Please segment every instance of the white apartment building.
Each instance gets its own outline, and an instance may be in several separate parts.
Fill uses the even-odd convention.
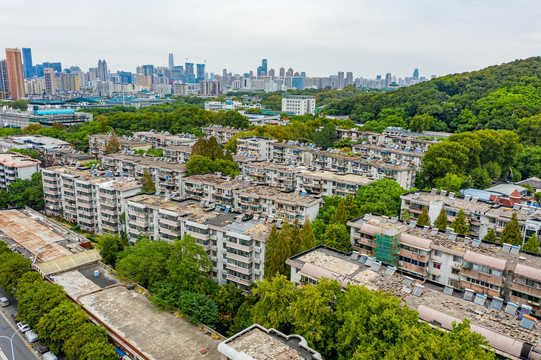
[[[134,195],[140,191],[142,186],[138,181],[127,178],[116,178],[99,174],[97,170],[81,169],[69,166],[56,166],[42,169],[42,179],[46,214],[63,218],[70,222],[75,223],[83,230],[99,234],[108,232],[119,234],[122,230],[121,218],[124,212],[121,203],[122,199]]]
[[[40,171],[40,166],[39,168],[40,161],[17,153],[2,153],[0,156],[0,189],[7,190],[9,185],[10,184],[18,179],[31,179],[33,174]]]
[[[172,196],[176,196],[181,193],[181,180],[186,174],[186,170],[185,165],[173,162],[168,162],[160,158],[148,156],[133,155],[129,155],[117,153],[105,155],[101,157],[101,170],[109,171],[115,175],[134,178],[141,179],[146,171],[150,174],[153,180],[157,193],[169,194]]]
[[[516,212],[519,221],[519,225],[525,241],[534,233],[541,237],[541,212],[538,208],[531,206],[516,204],[512,207],[502,204],[469,196],[458,196],[453,193],[448,193],[434,189],[431,191],[421,191],[411,192],[401,195],[401,211],[408,211],[413,220],[417,219],[425,206],[427,208],[431,222],[433,224],[443,207],[450,223],[454,220],[460,210],[463,209],[466,215],[469,227],[469,233],[472,237],[483,239],[491,228],[499,238],[506,225],[510,220],[513,212]]]
[[[287,113],[294,113],[295,115],[314,114],[316,105],[315,101],[315,97],[311,96],[299,95],[293,95],[285,93],[282,99],[282,107],[281,111]]]
[[[148,142],[152,143],[154,148],[162,148],[172,146],[192,146],[198,141],[198,137],[192,134],[184,134],[170,135],[167,131],[163,132],[147,131],[141,131],[137,132],[134,132],[131,138],[132,140],[136,140],[144,142]]]
[[[107,146],[111,140],[112,136],[111,134],[96,134],[88,136],[89,148],[89,154],[97,158],[103,155],[106,155]],[[145,150],[152,148],[152,143],[137,140],[133,140],[124,136],[116,136],[117,139],[120,145],[120,151]]]
[[[237,138],[237,155],[247,157],[256,160],[270,160],[272,155],[272,144],[276,143],[278,140],[267,138],[253,136],[255,137]]]
[[[215,174],[206,174],[202,175],[192,175],[182,179],[182,197],[189,197],[209,203],[216,203],[218,207],[222,207],[229,211],[235,211],[250,214],[257,214],[268,219],[287,220],[293,222],[296,218],[301,224],[307,219],[313,221],[319,212],[323,199],[322,195],[311,195],[304,191],[295,190],[285,191],[279,188],[265,185],[257,185],[245,180],[240,180],[240,177],[233,179]]]
[[[225,144],[241,131],[240,129],[236,129],[232,127],[226,127],[219,125],[211,125],[213,126],[202,127],[201,129],[204,134],[208,137],[214,136],[218,143]]]
[[[147,237],[153,240],[173,241],[187,233],[196,238],[197,243],[203,247],[212,262],[212,278],[221,285],[228,283],[233,283],[248,293],[250,284],[263,278],[266,242],[272,225],[257,216],[253,217],[216,208],[212,205],[206,205],[192,199],[187,199],[179,201],[167,199],[156,195],[140,194],[124,200],[127,217],[127,232],[130,242],[134,242],[143,237]]]

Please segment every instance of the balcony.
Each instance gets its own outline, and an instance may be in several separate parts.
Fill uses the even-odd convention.
[[[251,267],[250,269],[245,269],[247,268],[240,267],[232,263],[228,262],[227,261],[226,268],[246,275],[251,275],[253,271],[252,271]]]
[[[109,208],[103,207],[102,205],[101,209],[101,213],[102,212],[109,215],[115,216],[119,215],[115,207],[114,210],[112,210]]]
[[[246,252],[252,252],[253,248],[253,244],[252,246],[246,246],[235,243],[229,241],[225,241],[226,246],[232,248]]]
[[[118,225],[115,226],[103,223],[102,224],[103,229],[110,230],[108,231],[118,232]]]
[[[484,294],[486,294],[493,297],[499,297],[501,293],[497,290],[492,289],[476,284],[471,283],[465,280],[461,279],[460,282],[460,287],[471,289],[477,293]]]
[[[110,194],[103,192],[100,193],[100,194],[103,198],[116,200],[116,194]]]
[[[503,278],[501,277],[496,276],[487,274],[471,269],[463,267],[460,272],[461,275],[480,280],[481,281],[492,284],[497,286],[501,286],[503,283]]]
[[[513,290],[519,291],[520,292],[529,294],[539,298],[541,298],[541,288],[537,288],[516,282],[516,279],[512,284],[510,288]]]
[[[250,286],[251,283],[252,282],[232,275],[227,275],[226,279],[233,282],[247,286]]]
[[[423,255],[413,252],[406,250],[401,248],[399,251],[399,255],[403,256],[404,257],[423,262],[428,263],[430,258],[429,254],[425,255]]]
[[[162,224],[164,224],[176,227],[180,224],[179,223],[178,218],[174,220],[167,218],[160,217],[159,219],[159,223]]]
[[[186,233],[198,239],[205,240],[210,240],[210,234],[201,234],[193,231],[187,230],[186,229]]]
[[[160,230],[160,233],[171,235],[177,237],[181,237],[180,229],[179,231],[171,230],[166,228],[160,227],[159,232]]]
[[[246,257],[230,253],[226,253],[227,258],[243,262],[248,264],[252,263],[252,257]]]
[[[419,266],[404,262],[401,262],[403,263],[399,265],[399,268],[418,274],[423,276],[423,277],[428,275],[428,272],[427,268]]]

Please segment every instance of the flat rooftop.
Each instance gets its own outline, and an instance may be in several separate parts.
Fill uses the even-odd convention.
[[[189,183],[200,183],[212,185],[222,188],[237,189],[244,186],[242,181],[224,175],[220,176],[214,173],[209,173],[205,174],[196,174],[184,177],[182,182]]]
[[[103,175],[104,171],[98,172],[96,169],[96,174],[92,173],[95,171],[87,168],[78,168],[75,166],[52,166],[43,169],[45,170],[59,174],[70,175],[80,180],[95,184],[99,184],[101,188],[106,188],[118,190],[127,190],[139,188],[142,186],[140,182],[132,178],[114,177],[106,177]]]
[[[38,260],[45,262],[58,258],[73,254],[66,248],[57,244],[52,244],[45,248],[42,247],[49,242],[62,240],[64,237],[51,230],[45,225],[18,210],[0,210],[0,232],[1,236],[10,239],[34,254],[43,249],[39,254]]]
[[[17,153],[0,153],[0,164],[1,164],[7,167],[13,167],[20,168],[30,166],[34,166],[41,163],[40,161]]]
[[[146,295],[139,293],[135,290],[130,290],[119,284],[118,280],[104,269],[91,265],[90,267],[67,272],[54,276],[54,281],[64,287],[65,291],[71,296],[78,299],[84,307],[121,336],[128,340],[130,344],[137,348],[151,359],[160,360],[179,360],[220,359],[217,347],[221,340],[215,340],[207,333],[199,330],[197,326],[189,323],[185,320],[167,312],[157,310],[150,302]],[[101,271],[99,277],[93,280],[93,270]],[[202,354],[200,350],[205,350],[207,354]]]
[[[308,177],[314,179],[318,179],[343,183],[354,185],[364,186],[369,184],[375,181],[375,179],[369,178],[364,176],[347,173],[342,173],[327,171],[313,171],[305,170],[300,172],[303,177]]]
[[[315,196],[307,194],[304,196],[298,193],[292,192],[284,192],[277,188],[264,185],[256,185],[234,191],[242,197],[246,197],[270,199],[285,205],[295,206],[299,205],[306,206],[310,206],[319,202],[323,201],[322,196]]]
[[[115,153],[117,154],[110,154],[102,156],[102,160],[105,159],[111,159],[130,163],[144,167],[151,168],[158,168],[171,171],[180,172],[185,172],[186,168],[185,164],[181,164],[172,162],[168,162],[163,160],[159,160],[160,158],[150,156],[134,155],[130,155]]]

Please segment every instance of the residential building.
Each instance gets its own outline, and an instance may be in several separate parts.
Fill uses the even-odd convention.
[[[43,75],[45,87],[45,94],[51,96],[57,95],[56,94],[56,88],[55,73],[53,69],[48,67],[43,70],[44,75]]]
[[[111,134],[94,134],[88,136],[89,148],[89,154],[97,158],[103,155],[107,154],[106,150],[109,143],[113,135]],[[119,152],[123,151],[146,150],[152,148],[152,143],[135,140],[130,139],[125,136],[117,136],[115,135],[120,145]]]
[[[530,177],[530,178],[517,182],[516,185],[524,186],[528,185],[532,187],[534,193],[540,192],[541,190],[541,179],[540,179],[536,177]]]
[[[296,95],[292,95],[288,93],[285,93],[282,98],[282,105],[281,112],[292,112],[296,115],[313,114],[315,113],[315,96]]]
[[[421,190],[414,192],[409,192],[401,195],[401,211],[407,211],[413,220],[417,219],[424,207],[427,207],[428,212],[431,222],[433,224],[443,207],[450,223],[454,220],[461,209],[465,212],[469,228],[469,233],[472,237],[483,239],[491,228],[495,233],[499,237],[506,225],[511,219],[513,212],[516,212],[519,222],[520,230],[524,236],[524,242],[534,233],[541,236],[541,212],[537,207],[533,206],[523,205],[516,203],[510,207],[507,204],[488,200],[482,200],[469,195],[463,196],[458,196],[453,193],[448,193],[444,190],[440,191],[434,189],[430,192]]]
[[[103,60],[100,59],[98,62],[98,66],[96,69],[96,77],[103,82],[108,82],[109,80],[109,74],[106,61],[105,59]]]
[[[245,178],[250,179],[252,183],[268,185],[285,190],[294,190],[300,187],[298,185],[297,175],[298,169],[282,163],[274,163],[266,161],[254,161],[256,162],[245,163],[241,168],[241,173]]]
[[[192,149],[191,146],[168,146],[163,148],[163,159],[168,162],[184,164],[190,159]]]
[[[383,146],[367,144],[356,144],[351,147],[353,152],[356,152],[369,160],[378,160],[383,161],[392,165],[398,164],[404,166],[412,165],[419,171],[421,170],[422,160],[424,156],[425,152],[419,149],[411,150],[411,148],[406,148],[403,150],[399,149],[397,145],[391,145]]]
[[[12,48],[6,48],[6,53],[7,75],[9,86],[9,96],[14,100],[22,99],[25,95],[24,90],[24,78],[22,62],[22,55],[20,49]]]
[[[80,123],[87,121],[92,121],[92,113],[75,112],[73,109],[56,109],[46,110],[24,111],[14,110],[10,108],[5,109],[0,109],[0,125],[4,127],[8,127],[23,128],[27,126],[31,123],[37,123],[45,127],[52,127],[55,122],[67,126]]]
[[[153,180],[157,193],[169,194],[174,197],[181,193],[181,180],[186,174],[186,168],[184,164],[172,163],[162,160],[156,157],[149,157],[137,155],[132,155],[115,153],[101,156],[101,170],[110,171],[112,174],[139,179],[143,177],[145,171],[149,173]]]
[[[40,159],[44,167],[52,166],[57,165],[68,165],[68,166],[80,164],[94,160],[96,158],[92,156],[81,151],[77,151],[70,147],[42,147],[37,149],[40,154]]]
[[[142,237],[147,237],[153,240],[173,241],[187,234],[195,237],[198,244],[202,246],[207,253],[212,263],[211,278],[221,285],[233,283],[248,293],[251,282],[262,280],[264,274],[265,246],[272,226],[262,219],[215,208],[213,204],[202,204],[198,201],[191,199],[186,199],[179,201],[148,194],[139,194],[125,200],[128,239],[133,243]]]
[[[240,180],[232,179],[227,176],[223,176],[216,174],[198,174],[185,177],[182,180],[182,187],[181,198],[191,198],[203,201],[207,203],[215,203],[222,207],[227,208],[231,210],[235,208],[235,197],[234,190],[245,188],[248,184]]]
[[[218,345],[218,350],[221,354],[221,360],[259,360],[282,359],[309,360],[323,360],[322,356],[316,351],[308,346],[306,339],[299,335],[286,335],[274,329],[266,329],[258,324],[254,324],[229,338]],[[266,67],[266,59],[264,63]]]
[[[172,146],[188,146],[190,147],[196,143],[199,138],[191,134],[180,134],[172,135],[167,132],[143,131],[133,132],[133,139],[145,142],[149,142],[152,143],[154,148],[166,148]]]
[[[225,144],[241,131],[240,129],[236,129],[232,127],[226,127],[219,125],[211,125],[213,126],[202,127],[201,129],[204,134],[208,137],[214,136],[218,143]]]
[[[0,99],[4,99],[9,98],[10,94],[9,87],[9,83],[7,65],[7,60],[3,59],[4,60],[0,60]]]
[[[0,189],[7,190],[9,185],[19,179],[31,179],[33,174],[40,171],[40,166],[39,168],[40,161],[17,153],[0,153]]]
[[[126,177],[116,178],[95,170],[70,166],[55,166],[42,169],[42,177],[46,215],[61,217],[70,222],[77,224],[82,230],[97,233],[112,233],[119,234],[123,230],[122,219],[123,210],[121,202],[123,198],[131,196],[141,191],[142,186],[140,182]]]
[[[324,278],[338,281],[347,292],[347,285],[363,286],[367,289],[391,294],[399,298],[402,305],[418,312],[420,320],[447,331],[452,330],[454,325],[466,319],[470,321],[470,330],[483,336],[499,357],[511,359],[538,359],[541,354],[541,348],[538,342],[539,326],[537,319],[531,315],[532,307],[522,302],[514,303],[514,298],[493,296],[469,287],[462,289],[445,285],[427,278],[411,275],[396,267],[363,252],[347,253],[320,245],[290,258],[286,263],[291,266],[291,281],[301,286],[305,284],[315,284]],[[438,244],[434,241],[412,236],[408,241],[411,257],[417,256],[426,246],[430,247],[435,260],[441,257],[445,248],[451,259],[456,258],[456,271],[477,274],[463,277],[497,278],[497,269],[503,265],[514,270],[507,270],[511,286],[518,286],[522,282],[526,283],[532,276],[539,276],[539,268],[524,267],[520,264],[513,265],[506,259],[502,264],[499,258],[479,254],[482,250],[472,247],[464,253],[464,243],[457,239],[458,249],[454,250]],[[498,254],[520,261],[518,255],[496,250]],[[525,285],[529,290],[540,291],[532,286]],[[442,261],[437,269],[443,269],[445,265]],[[482,264],[491,258],[489,266]],[[430,268],[439,262],[433,261]]]
[[[72,149],[74,148],[69,143],[62,140],[45,136],[39,135],[17,135],[15,136],[0,137],[0,151],[6,152],[12,149],[38,149],[47,148],[64,147]]]
[[[270,138],[259,137],[255,137],[237,138],[237,155],[240,155],[255,159],[256,160],[270,160],[272,155],[272,145],[278,141]]]
[[[468,289],[482,295],[499,298],[523,305],[531,306],[536,313],[540,313],[541,290],[536,290],[534,282],[528,282],[530,289],[516,285],[516,276],[527,277],[535,282],[541,279],[540,255],[520,251],[520,246],[502,245],[483,241],[454,233],[449,230],[443,231],[436,228],[423,227],[378,215],[366,215],[348,222],[351,229],[351,242],[355,250],[380,262],[395,266],[401,271],[439,284],[461,290]],[[519,285],[525,285],[527,281],[519,280]]]

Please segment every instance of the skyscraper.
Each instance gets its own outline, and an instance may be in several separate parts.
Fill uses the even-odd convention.
[[[197,75],[196,82],[199,83],[205,79],[205,64],[198,64],[196,65],[197,71]]]
[[[172,53],[169,53],[169,68],[173,69],[174,67],[174,57]]]
[[[98,79],[99,79],[103,82],[109,81],[108,80],[109,76],[107,66],[107,64],[105,60],[99,60],[96,74]]]
[[[262,69],[265,77],[266,75],[267,77],[268,72],[267,74],[267,59],[262,59]]]
[[[194,64],[192,63],[187,63],[186,61],[185,66],[184,72],[185,74],[185,82],[188,83],[195,83]]]
[[[419,72],[418,68],[415,68],[414,72],[413,73],[413,79],[415,80],[419,80]]]
[[[30,78],[34,76],[34,72],[32,59],[31,50],[30,48],[22,48],[23,62],[24,77],[26,78]]]
[[[142,74],[145,76],[149,75],[153,75],[154,73],[154,66],[152,65],[143,65],[142,68]]]
[[[54,68],[46,67],[48,68],[44,68],[44,75],[45,91],[46,95],[54,95],[56,94],[55,79],[55,73],[53,69]]]
[[[391,73],[387,73],[385,77],[385,87],[389,87],[390,83],[391,85],[392,79]]]
[[[293,68],[289,68],[286,73],[286,76],[291,77],[293,76],[294,72]]]
[[[7,60],[3,59],[5,60],[0,60],[0,99],[3,99],[9,97],[9,83],[7,69]]]
[[[285,77],[285,68],[283,67],[282,66],[279,70],[279,76],[281,77]]]
[[[268,74],[273,80],[275,77],[275,71],[274,69],[270,69],[268,73]]]
[[[344,72],[340,71],[342,72],[338,72],[337,83],[336,85],[338,89],[342,89],[345,85],[345,83]]]
[[[25,96],[24,87],[24,80],[22,64],[22,59],[21,50],[17,49],[6,49],[7,71],[9,86],[9,94],[12,99],[17,100]]]
[[[349,85],[354,83],[353,77],[353,73],[351,72],[347,72],[346,75],[346,83],[344,84]]]

